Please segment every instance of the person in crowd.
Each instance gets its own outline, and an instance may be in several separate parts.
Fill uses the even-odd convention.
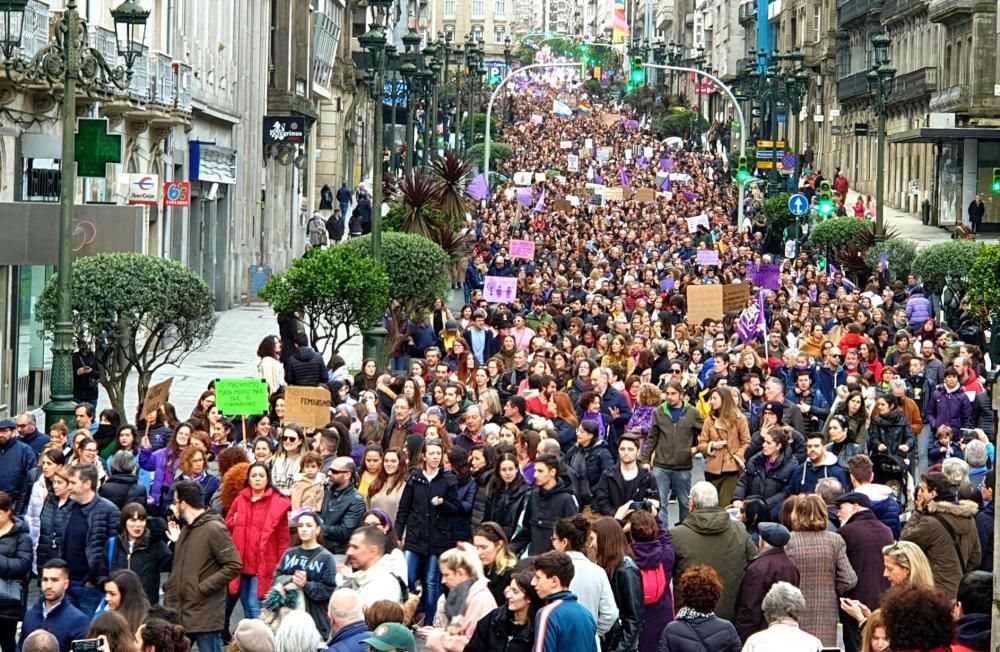
[[[321,511],[326,482],[326,477],[321,471],[323,464],[323,458],[317,451],[308,451],[302,455],[302,471],[297,480],[293,483],[290,496],[292,510],[309,509],[317,512]]]
[[[954,636],[953,606],[946,594],[926,586],[911,583],[895,587],[887,592],[881,607],[885,621],[886,630],[894,652],[935,652],[939,650],[949,650]]]
[[[731,392],[723,388],[716,388],[708,395],[712,413],[706,417],[697,445],[698,452],[705,456],[705,478],[715,486],[719,492],[720,504],[729,505],[737,489],[737,484],[746,465],[746,453],[750,443],[749,423],[736,404]]]
[[[133,636],[146,619],[150,606],[141,581],[138,575],[132,571],[127,569],[112,571],[103,584],[104,599],[103,604],[106,611],[116,612],[124,618],[128,626],[129,633]]]
[[[274,633],[275,652],[294,652],[298,650],[322,650],[327,643],[314,624],[312,617],[303,611],[296,610],[289,612],[282,617],[277,629]]]
[[[657,483],[661,500],[659,518],[664,525],[669,523],[668,505],[671,494],[676,495],[680,522],[687,518],[693,457],[696,452],[695,444],[703,428],[703,419],[700,412],[684,400],[684,391],[677,379],[673,378],[666,383],[664,390],[665,401],[655,413],[642,454],[643,464],[651,464],[651,471]]]
[[[849,486],[847,475],[843,468],[839,465],[837,456],[826,449],[823,434],[815,431],[806,437],[806,447],[807,459],[799,465],[794,474],[789,492],[791,494],[814,493],[818,480],[825,478],[834,478],[844,487]]]
[[[43,450],[50,443],[50,438],[46,435],[37,429],[37,421],[34,412],[27,411],[18,414],[16,421],[16,428],[18,437],[20,441],[30,446],[36,456],[40,456]]]
[[[762,652],[778,649],[789,652],[813,652],[820,649],[823,644],[818,638],[800,629],[798,624],[801,617],[806,613],[807,604],[801,590],[794,585],[783,581],[778,581],[771,585],[760,606],[767,621],[767,629],[757,632],[748,638],[743,648],[743,652]]]
[[[158,515],[165,515],[169,509],[170,489],[179,469],[180,457],[191,441],[191,436],[195,429],[190,423],[185,422],[176,426],[169,441],[163,448],[154,449],[148,436],[143,436],[139,460],[140,468],[153,473],[153,478],[149,493],[149,503]]]
[[[330,467],[320,515],[323,520],[322,531],[325,547],[334,554],[343,554],[346,550],[347,544],[352,532],[362,523],[366,509],[365,501],[354,485],[356,465],[352,458],[343,456],[335,459]]]
[[[136,634],[136,641],[140,644],[141,652],[190,652],[191,644],[184,631],[183,627],[178,624],[172,623],[160,618],[150,618],[140,628]]]
[[[407,474],[405,466],[406,449],[398,448],[385,451],[382,460],[382,467],[378,477],[374,479],[369,488],[368,501],[370,508],[383,510],[395,522]]]
[[[39,569],[52,559],[61,557],[66,527],[69,517],[75,503],[70,498],[70,477],[69,472],[65,466],[60,466],[53,469],[51,480],[52,486],[46,497],[39,518],[39,531],[38,542],[35,548],[35,568]]]
[[[530,652],[534,646],[534,619],[543,602],[532,584],[532,573],[525,571],[521,571],[510,576],[508,585],[502,590],[504,599],[498,607],[479,620],[471,637],[465,647],[465,652],[490,652],[501,649],[511,652]]]
[[[41,630],[49,632],[57,638],[60,652],[69,652],[72,641],[85,638],[91,620],[86,615],[76,608],[69,598],[70,574],[67,562],[59,558],[51,558],[41,568],[41,594],[37,603],[24,614],[17,646],[18,652],[24,651],[26,639],[35,632]]]
[[[498,523],[487,521],[477,526],[473,531],[472,543],[483,568],[483,575],[487,579],[489,588],[498,605],[503,603],[510,578],[518,561],[510,550],[507,537],[502,527]],[[468,543],[459,542],[458,547],[464,549],[468,547]]]
[[[721,579],[723,587],[721,594],[712,604],[712,610],[725,620],[730,621],[735,617],[737,596],[747,564],[758,555],[758,549],[749,537],[743,524],[730,518],[729,514],[719,506],[718,492],[711,483],[704,481],[695,484],[692,490],[689,507],[689,517],[671,531],[676,557],[673,580],[678,581],[688,568],[704,564],[711,566]]]
[[[160,599],[161,573],[170,571],[174,552],[167,545],[166,537],[159,519],[150,519],[144,506],[133,502],[125,505],[121,511],[119,528],[116,535],[109,538],[107,554],[112,572],[127,569],[135,573],[142,585],[149,604],[157,604]]]
[[[363,641],[369,638],[372,633],[369,629],[364,616],[364,606],[360,595],[352,589],[342,588],[331,592],[327,613],[328,624],[324,629],[332,632],[328,652],[353,652],[359,649],[364,645]]]
[[[732,623],[728,620],[718,616],[715,610],[723,594],[724,581],[711,566],[698,564],[690,567],[681,574],[677,588],[678,602],[683,605],[678,612],[675,620],[667,625],[662,633],[658,652],[688,651],[695,652],[736,652],[741,650],[740,639]]]
[[[285,550],[274,570],[275,581],[272,589],[284,594],[291,590],[301,593],[301,606],[310,617],[323,640],[327,640],[330,636],[329,621],[326,616],[326,608],[336,587],[336,559],[322,544],[322,520],[315,512],[307,511],[298,515],[293,521],[296,528],[299,544]]]
[[[18,514],[23,514],[30,497],[30,471],[35,467],[37,459],[34,449],[15,435],[17,426],[14,420],[3,418],[0,422],[0,490],[10,496],[13,502],[14,512]]]
[[[587,551],[591,559],[605,571],[611,583],[612,594],[619,611],[618,623],[603,637],[604,647],[625,652],[637,652],[644,622],[644,598],[640,598],[643,588],[641,572],[631,557],[632,551],[621,525],[612,517],[604,516],[591,523],[587,536]]]
[[[750,562],[747,567],[740,587],[734,624],[741,639],[745,642],[753,635],[765,629],[770,622],[761,608],[769,587],[781,581],[797,587],[800,581],[800,573],[794,562],[787,555],[785,547],[790,539],[789,530],[779,523],[765,522],[760,525],[760,555]]]
[[[578,497],[581,509],[591,506],[598,483],[602,474],[613,466],[614,460],[606,439],[602,439],[597,422],[588,419],[584,419],[577,430],[577,443],[569,449],[566,455],[566,464],[575,471],[586,491],[584,495]]]
[[[371,636],[359,642],[363,645],[367,645],[369,649],[378,652],[416,652],[416,643],[412,632],[403,625],[395,622],[387,622],[373,629]]]
[[[281,362],[282,344],[280,337],[269,335],[261,340],[256,352],[258,359],[257,369],[259,377],[267,383],[269,396],[285,386],[285,369]]]
[[[954,642],[951,647],[951,652],[987,652],[990,648],[993,589],[993,574],[987,571],[977,570],[966,574],[960,582],[954,610],[956,630]]]
[[[59,641],[52,633],[40,628],[28,636],[25,640],[22,649],[23,652],[60,652]]]
[[[65,526],[60,555],[70,566],[70,578],[69,597],[86,616],[93,616],[103,596],[100,590],[101,581],[109,574],[108,559],[105,553],[106,543],[118,529],[120,512],[113,503],[97,495],[97,469],[91,464],[82,463],[71,467],[69,471],[69,485],[70,499],[74,502]]]
[[[829,417],[826,423],[826,434],[829,440],[825,449],[836,457],[836,463],[843,469],[846,477],[849,460],[856,455],[866,452],[862,446],[849,438],[848,423],[846,418],[842,415],[834,414]],[[845,489],[851,485],[847,482],[842,482]]]
[[[364,605],[368,607],[380,600],[403,601],[408,593],[406,578],[397,574],[391,559],[386,550],[389,545],[389,535],[378,527],[366,525],[357,529],[351,536],[348,546],[344,566],[339,567],[336,582],[337,587],[354,589],[358,592]]]
[[[739,507],[746,496],[757,496],[763,499],[770,509],[772,518],[776,516],[790,491],[798,463],[790,447],[790,434],[785,428],[766,431],[762,438],[762,450],[748,460],[745,471],[738,481],[733,496],[733,506]]]
[[[891,530],[894,538],[898,539],[902,529],[901,518],[902,507],[893,489],[885,485],[874,482],[874,467],[871,459],[866,455],[859,454],[852,457],[848,460],[848,471],[853,490],[868,496],[871,504],[870,508],[877,518]]]
[[[292,487],[301,471],[302,457],[306,451],[305,442],[305,435],[303,429],[294,424],[285,424],[282,429],[278,451],[269,462],[273,489],[290,498]]]
[[[533,558],[531,567],[533,575],[531,583],[545,604],[535,616],[535,652],[597,652],[597,624],[592,614],[580,604],[569,587],[574,577],[575,567],[568,555],[551,549]]]
[[[15,648],[17,625],[24,617],[25,610],[23,596],[27,596],[28,580],[32,572],[33,548],[29,527],[22,518],[15,515],[12,496],[0,490],[0,648],[4,652],[13,652]]]
[[[568,481],[561,477],[563,473],[559,459],[553,455],[541,455],[536,459],[535,476],[535,485],[526,500],[520,526],[511,539],[511,548],[514,553],[520,555],[526,551],[533,556],[549,551],[553,546],[552,537],[554,525],[558,519],[575,515],[580,512],[579,504]]]
[[[482,567],[475,552],[468,548],[453,548],[443,553],[439,559],[441,580],[449,592],[440,597],[433,626],[425,626],[417,629],[417,636],[426,641],[427,650],[438,651],[446,650],[457,651],[464,650],[475,631],[478,622],[498,606],[489,588],[488,579],[482,575]]]
[[[622,518],[629,510],[634,508],[660,510],[660,498],[656,482],[649,470],[638,465],[640,438],[637,433],[628,432],[619,440],[618,453],[619,463],[605,470],[598,481],[595,492],[593,510],[600,514]]]
[[[631,510],[625,517],[627,533],[630,540],[634,560],[640,571],[643,593],[643,626],[638,645],[639,652],[653,651],[658,648],[660,632],[673,617],[673,597],[670,585],[675,557],[670,535],[653,511],[647,509]]]
[[[576,596],[579,603],[595,616],[597,624],[597,636],[604,637],[617,625],[620,613],[616,602],[608,573],[585,554],[589,524],[583,515],[560,518],[555,524],[552,537],[553,548],[568,555],[574,567],[574,574],[569,588]]]

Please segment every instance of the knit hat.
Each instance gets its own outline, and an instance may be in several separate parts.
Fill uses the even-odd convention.
[[[242,652],[275,652],[276,646],[274,635],[271,630],[263,621],[256,619],[244,619],[238,624],[232,640],[236,643]]]
[[[778,548],[784,547],[790,539],[790,534],[787,528],[780,524],[770,522],[760,523],[758,530],[761,538],[771,547]]]
[[[762,412],[766,411],[770,411],[774,413],[776,417],[780,420],[783,415],[784,406],[782,402],[776,401],[768,401],[763,404],[762,408]]]

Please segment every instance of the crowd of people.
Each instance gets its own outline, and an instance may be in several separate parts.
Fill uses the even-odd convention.
[[[61,422],[42,434],[30,412],[0,423],[0,644],[3,652],[68,652],[76,639],[99,639],[103,652],[221,652],[290,652],[428,649],[438,651],[652,652],[728,650],[810,652],[842,642],[846,651],[988,650],[992,592],[994,493],[993,413],[981,343],[966,341],[938,319],[917,277],[889,269],[853,283],[804,246],[793,260],[770,254],[760,231],[735,229],[736,192],[723,155],[661,143],[633,114],[540,78],[520,85],[512,121],[499,137],[516,147],[503,181],[469,218],[475,241],[466,274],[467,305],[454,315],[444,302],[404,330],[410,338],[385,370],[368,358],[353,375],[338,354],[325,359],[289,321],[257,346],[258,369],[270,392],[269,414],[235,423],[220,415],[210,386],[193,406],[165,405],[132,420],[82,401],[72,430]],[[694,285],[748,283],[747,266],[780,265],[779,290],[752,289],[751,304],[763,307],[762,337],[743,338],[735,329],[739,311],[690,322],[685,290]],[[331,421],[323,428],[304,428],[285,419],[286,386],[328,386]],[[483,297],[488,276],[516,277],[518,294],[499,305]],[[603,198],[605,179],[628,188],[655,188],[653,200]],[[511,239],[533,241],[535,256],[511,259]],[[551,115],[553,100],[582,109],[569,118]],[[698,264],[704,249],[717,251],[719,264]],[[29,585],[38,582],[40,599],[28,605]]]

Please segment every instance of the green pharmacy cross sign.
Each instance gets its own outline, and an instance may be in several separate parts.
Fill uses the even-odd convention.
[[[106,174],[106,164],[111,163],[121,164],[122,160],[122,135],[108,134],[108,119],[79,119],[75,143],[75,160],[78,165],[78,177],[104,178]]]

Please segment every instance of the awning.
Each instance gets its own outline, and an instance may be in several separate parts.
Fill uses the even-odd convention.
[[[899,144],[932,143],[941,141],[971,139],[1000,141],[1000,128],[980,127],[967,127],[933,128],[925,127],[887,135],[888,142]]]

